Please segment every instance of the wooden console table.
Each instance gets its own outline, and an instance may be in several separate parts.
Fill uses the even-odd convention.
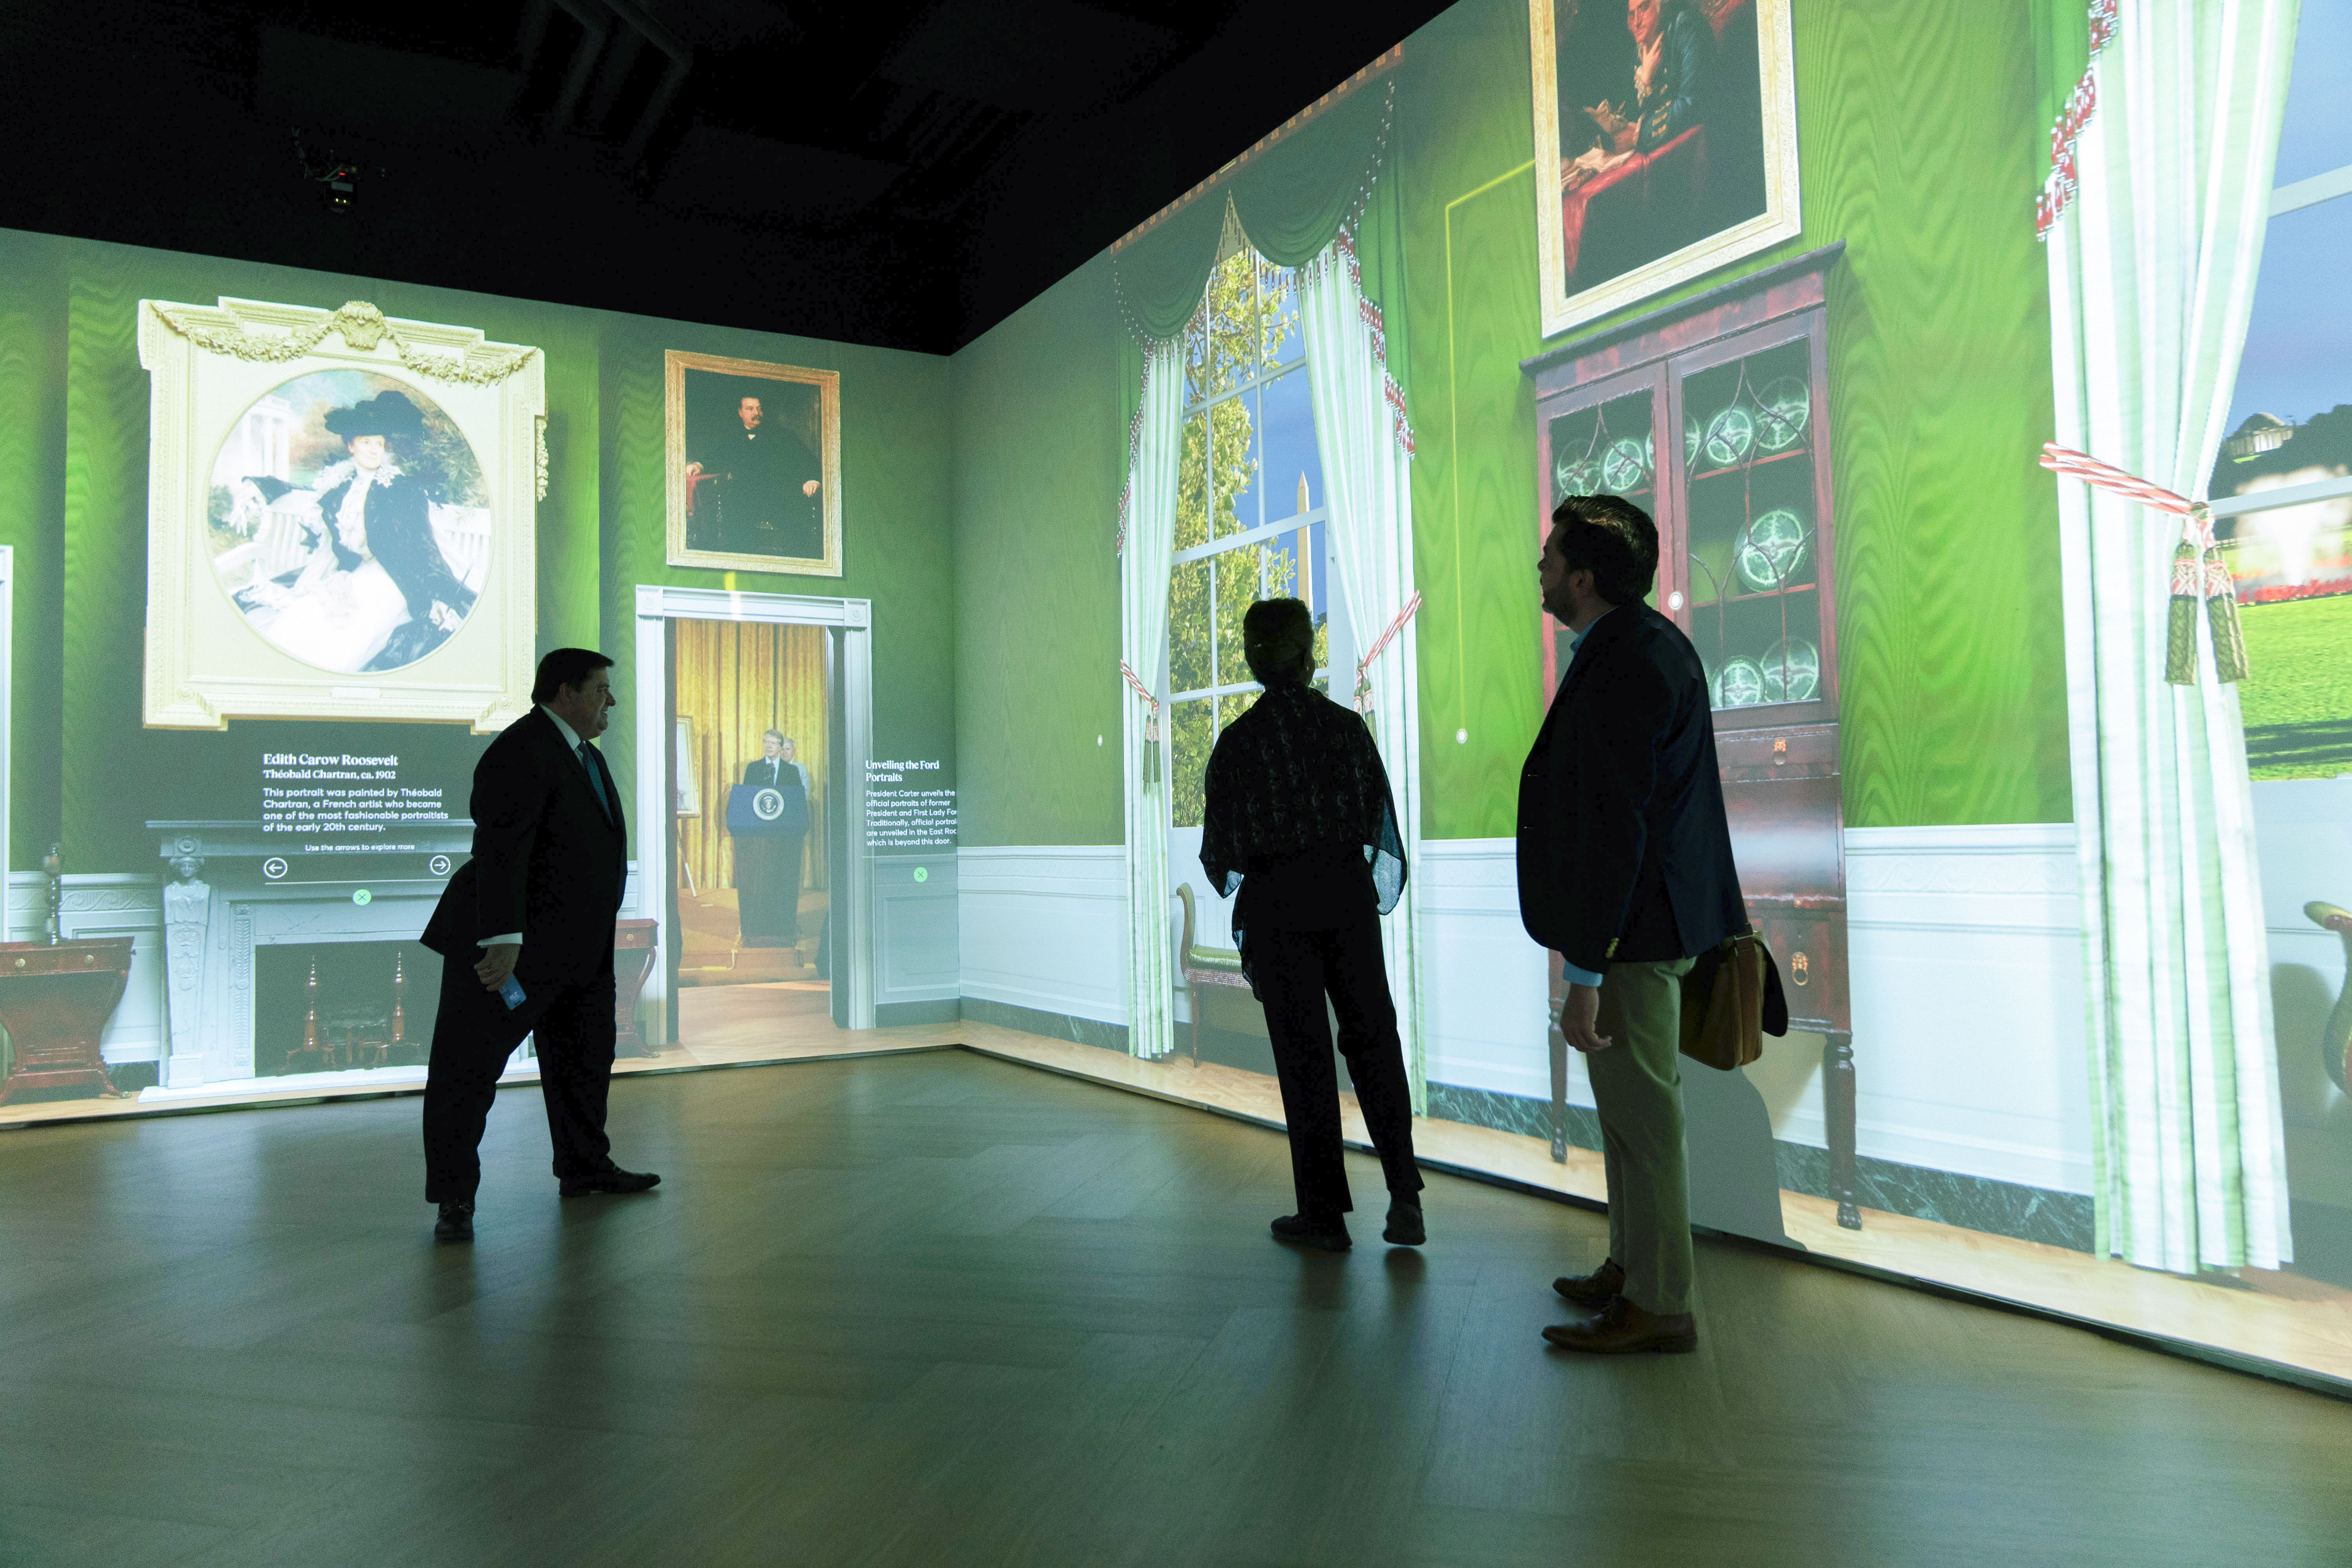
[[[132,956],[132,938],[113,937],[72,941],[55,945],[21,942],[0,943],[0,1022],[14,1041],[16,1058],[11,1071],[0,1087],[0,1105],[19,1090],[94,1084],[101,1096],[116,1097],[100,1056],[100,1034],[126,989]]]

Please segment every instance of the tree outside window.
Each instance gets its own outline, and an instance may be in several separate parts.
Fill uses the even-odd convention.
[[[1186,328],[1183,360],[1186,391],[1169,617],[1172,827],[1197,827],[1202,820],[1204,768],[1218,734],[1247,710],[1259,694],[1244,658],[1240,628],[1247,607],[1262,599],[1294,595],[1307,602],[1316,625],[1317,684],[1328,689],[1328,616],[1336,586],[1327,567],[1322,485],[1293,274],[1244,248],[1219,264],[1211,276],[1201,310]]]

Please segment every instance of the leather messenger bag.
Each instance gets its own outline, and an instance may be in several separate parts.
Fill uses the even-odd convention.
[[[1681,1054],[1718,1070],[1730,1070],[1760,1058],[1762,1034],[1781,1037],[1788,1031],[1789,1016],[1778,968],[1760,933],[1752,931],[1734,935],[1700,956],[1683,980],[1679,1047]]]

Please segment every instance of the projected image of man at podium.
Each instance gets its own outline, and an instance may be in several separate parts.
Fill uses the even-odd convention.
[[[808,777],[795,759],[794,740],[772,728],[762,733],[762,756],[746,764],[740,794],[772,788],[782,795],[781,816],[771,818],[759,811],[756,792],[748,803],[751,817],[730,808],[730,831],[734,837],[734,862],[741,943],[745,947],[791,947],[798,942],[798,911],[807,819]]]

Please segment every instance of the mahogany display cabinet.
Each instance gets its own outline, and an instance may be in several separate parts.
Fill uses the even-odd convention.
[[[1538,431],[1536,541],[1539,549],[1558,500],[1568,494],[1622,493],[1655,517],[1661,560],[1652,601],[1690,636],[1707,669],[1719,763],[1740,878],[1750,917],[1780,963],[1793,1028],[1823,1034],[1825,1134],[1840,1225],[1860,1227],[1854,1195],[1855,1082],[1850,1002],[1836,649],[1833,482],[1828,410],[1826,291],[1842,245],[1790,259],[1553,349],[1522,363],[1535,384]],[[1567,1046],[1550,1030],[1553,1156],[1565,1161]],[[1545,701],[1549,703],[1570,654],[1567,630],[1540,615]]]

